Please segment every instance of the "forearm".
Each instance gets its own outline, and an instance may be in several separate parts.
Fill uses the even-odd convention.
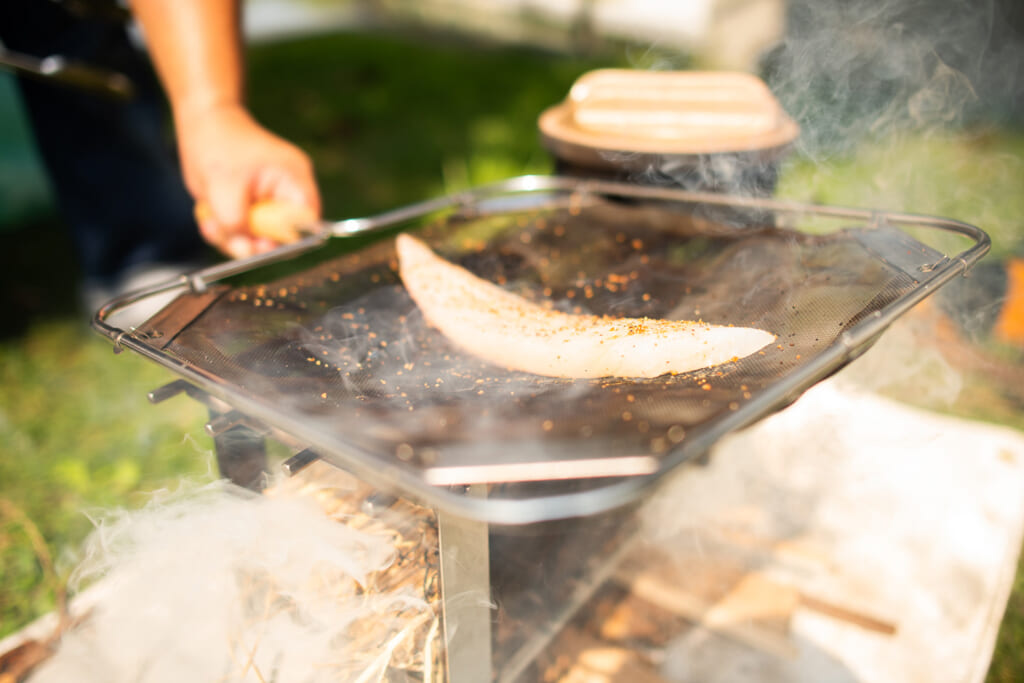
[[[239,0],[131,0],[132,9],[144,32],[151,57],[160,76],[172,108],[184,180],[195,201],[207,209],[198,215],[200,232],[212,244],[231,256],[242,257],[275,247],[274,240],[254,234],[249,223],[249,209],[254,203],[269,199],[299,206],[313,216],[320,214],[319,194],[310,160],[303,151],[260,126],[244,107],[244,77]]]
[[[176,122],[180,125],[215,108],[242,105],[244,94],[244,70],[243,66],[239,0],[131,0],[132,11],[143,29],[149,51],[169,98]]]

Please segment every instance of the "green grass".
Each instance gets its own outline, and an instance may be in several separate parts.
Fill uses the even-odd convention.
[[[176,485],[182,476],[199,477],[207,474],[210,446],[201,436],[202,415],[197,406],[177,400],[158,410],[145,403],[145,392],[169,380],[161,370],[135,357],[114,358],[109,346],[91,337],[77,320],[54,320],[37,323],[21,338],[0,345],[0,380],[5,388],[0,401],[0,443],[4,444],[0,467],[0,496],[14,505],[37,526],[55,554],[62,555],[73,549],[92,528],[87,515],[89,509],[131,505],[144,501],[143,491]],[[0,524],[0,559],[4,571],[0,594],[0,623],[4,632],[53,607],[54,587],[43,580],[38,562],[20,527]],[[68,559],[57,564],[66,571]]]
[[[86,317],[77,310],[73,254],[60,225],[39,221],[0,233],[0,302],[4,314],[0,328],[0,497],[0,599],[0,636],[53,608],[55,585],[44,578],[39,560],[28,541],[25,528],[14,518],[24,515],[36,526],[47,542],[63,576],[70,567],[70,554],[90,530],[88,510],[141,503],[145,491],[175,485],[184,476],[207,476],[210,445],[201,437],[202,413],[197,405],[175,400],[159,410],[147,404],[144,393],[172,379],[167,372],[127,353],[115,358],[111,348],[88,329]]]
[[[339,218],[371,214],[433,196],[519,174],[551,171],[551,162],[538,140],[536,120],[541,111],[562,98],[575,78],[588,69],[616,65],[617,56],[588,58],[418,36],[350,34],[325,36],[256,47],[250,55],[250,103],[257,117],[269,127],[308,150],[315,161],[327,217]],[[144,393],[173,378],[166,371],[129,353],[114,356],[109,343],[90,332],[75,305],[74,257],[59,224],[49,219],[0,231],[0,301],[5,312],[0,331],[0,497],[13,503],[37,525],[55,555],[64,557],[89,533],[88,509],[138,505],[151,490],[175,485],[182,478],[208,478],[211,445],[202,432],[204,410],[182,397],[155,408],[147,404]],[[898,137],[864,145],[851,157],[812,161],[794,156],[786,165],[778,194],[792,199],[948,216],[978,225],[993,234],[996,257],[1018,251],[1024,202],[1024,135],[1003,129]],[[53,607],[53,591],[21,527],[0,520],[0,637]],[[942,408],[969,417],[1022,426],[1021,405],[983,377],[972,376],[959,403]],[[989,680],[1024,680],[1024,664],[1018,654],[1024,641],[1024,583],[1019,575]]]
[[[795,157],[786,164],[778,195],[792,199],[842,206],[864,207],[953,218],[983,228],[993,239],[992,257],[998,258],[1014,253],[1023,254],[1024,215],[1024,132],[981,128],[974,130],[892,135],[860,145],[853,156],[823,160]]]
[[[251,105],[261,122],[311,152],[323,192],[325,216],[337,218],[370,214],[424,198],[520,174],[551,171],[551,161],[539,144],[536,120],[541,111],[561,100],[576,77],[589,68],[614,64],[609,61],[575,59],[540,51],[451,42],[425,36],[409,39],[372,35],[346,34],[265,47],[251,55]]]
[[[1024,566],[1018,565],[1013,585],[1013,590],[1008,602],[993,656],[991,666],[986,679],[987,683],[1018,683],[1024,675],[1024,662],[1021,654],[1024,650]]]

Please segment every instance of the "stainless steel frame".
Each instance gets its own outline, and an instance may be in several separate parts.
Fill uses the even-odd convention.
[[[351,219],[329,224],[321,232],[267,254],[214,266],[166,283],[119,297],[100,308],[92,323],[95,329],[112,340],[117,349],[128,348],[165,366],[205,392],[242,412],[257,429],[286,441],[298,439],[313,450],[331,453],[344,467],[373,485],[395,489],[408,497],[458,517],[500,524],[521,524],[593,514],[630,503],[655,486],[667,472],[706,453],[716,440],[795,400],[802,392],[863,352],[893,321],[947,282],[964,273],[990,249],[989,236],[977,227],[950,219],[850,208],[812,205],[769,199],[740,197],[550,176],[524,176],[466,192],[419,203],[372,217]],[[458,493],[445,484],[487,481],[487,476],[478,472],[452,477],[440,472],[433,481],[375,461],[371,453],[339,452],[336,442],[288,415],[277,412],[198,369],[181,363],[127,329],[113,325],[110,319],[133,304],[154,295],[174,291],[202,292],[221,279],[314,250],[331,238],[370,234],[446,209],[499,205],[515,208],[517,198],[552,192],[569,193],[584,198],[590,194],[698,204],[770,213],[787,222],[812,217],[851,220],[865,225],[931,229],[960,235],[974,242],[969,248],[940,262],[927,273],[921,273],[919,286],[843,333],[836,342],[791,374],[774,383],[694,439],[689,438],[662,456],[654,470],[642,462],[633,464],[635,473],[600,489],[517,500],[474,497]],[[555,464],[566,467],[583,466],[569,461]]]

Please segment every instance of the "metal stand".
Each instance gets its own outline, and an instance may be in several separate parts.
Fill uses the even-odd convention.
[[[244,416],[202,390],[183,380],[176,380],[149,393],[148,398],[151,403],[156,404],[183,392],[207,407],[210,417],[205,426],[205,432],[213,438],[219,470],[222,475],[236,485],[255,491],[260,491],[265,487],[268,473],[265,440],[265,434]]]
[[[266,485],[268,472],[267,468],[266,445],[264,436],[244,425],[238,425],[212,434],[219,470],[223,476],[238,486],[260,492]],[[211,411],[211,421],[207,423],[207,431],[212,433],[210,426],[217,418],[224,417]]]
[[[437,510],[440,564],[441,592],[443,604],[448,683],[478,683],[492,680],[492,617],[494,606],[491,599],[489,531],[487,523],[458,517]],[[483,496],[487,492],[484,485],[474,485],[469,488],[469,495]]]

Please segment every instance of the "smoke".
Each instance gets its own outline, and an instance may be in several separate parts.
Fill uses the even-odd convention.
[[[1017,240],[1015,219],[1001,215],[997,204],[1016,194],[1013,181],[1021,176],[1022,160],[1019,155],[985,147],[985,126],[1013,126],[1024,122],[1024,16],[1018,4],[1001,0],[870,0],[855,2],[795,0],[788,7],[786,36],[762,61],[763,76],[782,105],[801,127],[782,192],[790,198],[948,216],[988,228],[998,238]],[[989,183],[986,168],[994,164],[1000,169]]]
[[[369,589],[373,575],[396,563],[395,536],[379,528],[358,529],[331,518],[309,495],[260,496],[219,483],[159,494],[142,510],[105,513],[94,520],[96,529],[86,543],[71,582],[76,589],[89,585],[103,594],[83,625],[64,635],[58,651],[31,680],[35,683],[66,681],[293,681],[376,680],[388,663],[386,644],[408,639],[410,624],[418,628],[434,618],[430,606],[412,591],[374,592]]]
[[[794,0],[789,5],[786,37],[764,60],[765,78],[783,106],[802,126],[800,151],[819,158],[850,152],[864,142],[902,131],[926,132],[983,120],[1006,122],[1024,113],[1021,94],[1024,48],[1018,32],[1015,36],[1010,19],[1020,20],[1020,11],[999,0],[968,2],[961,0],[870,0],[858,2]]]
[[[801,126],[800,136],[783,168],[779,195],[803,201],[944,216],[977,225],[992,235],[996,258],[1020,248],[1018,188],[1024,180],[1024,162],[1012,133],[1024,120],[1024,5],[1002,0],[867,0],[859,2],[796,0],[788,3],[786,35],[762,61],[762,74],[783,107]],[[942,320],[933,307],[915,308],[845,375],[869,389],[913,399],[930,407],[949,407],[965,385],[951,328],[963,340],[978,342],[990,337],[991,320],[1002,305],[1003,289],[967,279],[949,283],[938,293],[940,308],[949,320]],[[932,234],[914,235],[951,256],[970,245],[968,241],[930,241]]]
[[[339,419],[353,420],[348,439],[365,440],[370,448],[385,452],[394,450],[401,460],[416,458],[423,464],[437,455],[431,444],[488,441],[493,457],[504,443],[514,443],[515,458],[542,457],[547,447],[542,437],[579,428],[588,416],[572,415],[558,421],[550,406],[579,400],[595,389],[592,382],[542,378],[528,373],[508,370],[460,350],[457,341],[447,339],[431,326],[400,284],[377,286],[331,309],[312,323],[291,330],[306,361],[314,363],[323,374],[323,394],[344,417],[329,409],[318,416],[328,429],[336,429]],[[509,274],[497,255],[466,256],[490,278],[504,281]],[[586,313],[585,304],[566,298],[548,298],[524,284],[523,294],[562,309]],[[538,258],[545,254],[539,247],[523,245],[511,260]],[[300,402],[295,408],[309,415]]]
[[[660,674],[672,681],[725,681],[743,677],[743,670],[776,673],[770,680],[932,680],[960,678],[950,672],[977,668],[969,652],[979,649],[979,640],[963,635],[983,633],[992,616],[984,605],[1004,599],[1004,577],[1013,573],[1020,541],[1021,437],[1011,430],[949,418],[902,405],[831,379],[813,388],[793,406],[717,443],[707,467],[682,470],[660,490],[642,512],[643,527],[638,534],[647,551],[633,566],[643,573],[663,562],[662,576],[679,577],[673,585],[710,603],[726,597],[750,574],[769,578],[784,597],[786,588],[827,599],[893,624],[895,632],[876,642],[880,649],[864,657],[864,641],[838,623],[827,625],[795,614],[786,627],[787,640],[799,648],[799,655],[788,660],[760,647],[749,647],[706,636],[719,625],[709,618],[699,628],[682,633],[667,646]],[[817,668],[814,653],[831,659],[835,670],[824,674]],[[751,609],[784,603],[771,600],[750,599]],[[763,627],[783,611],[760,616]]]
[[[946,216],[978,225],[991,234],[997,251],[1012,249],[1019,238],[1019,188],[1024,180],[1024,161],[1018,149],[991,149],[989,126],[1004,126],[1011,131],[1024,121],[1024,5],[1010,1],[920,0],[789,0],[785,36],[762,60],[759,71],[785,110],[801,127],[800,135],[782,165],[779,195],[796,200]],[[823,414],[806,398],[795,407],[721,443],[717,453],[738,452],[745,459],[758,448],[773,449],[772,475],[749,466],[713,481],[707,471],[687,471],[678,478],[687,485],[674,488],[651,507],[648,541],[660,548],[676,545],[694,557],[709,553],[706,527],[714,522],[725,536],[786,537],[817,517],[823,491],[833,490],[826,465],[836,457],[868,451],[864,434],[878,432],[878,426],[848,413]],[[932,407],[949,408],[967,385],[956,350],[951,350],[951,327],[960,335],[957,341],[973,343],[985,338],[1002,303],[1006,274],[998,273],[946,285],[937,297],[902,318],[865,354],[827,384],[840,395],[861,396],[864,389]],[[676,182],[685,187],[699,187],[717,176],[707,162],[697,166],[697,184],[657,162],[634,178],[640,182]],[[891,445],[910,430],[895,425],[878,440],[899,461],[900,450]],[[794,465],[806,457],[819,479],[806,479]],[[749,194],[752,186],[729,182],[726,192]],[[760,439],[771,429],[778,429],[777,440],[766,446]],[[847,431],[849,441],[838,443],[835,434]]]
[[[953,216],[979,223],[991,218],[989,188],[972,192],[958,186],[957,176],[940,170],[958,162],[966,173],[975,171],[963,158],[979,152],[975,144],[960,145],[964,132],[988,125],[1020,125],[1024,120],[1024,8],[1011,0],[865,0],[860,2],[791,0],[787,5],[784,34],[756,67],[787,113],[800,124],[800,136],[791,148],[765,159],[725,155],[703,156],[680,167],[676,158],[648,158],[623,162],[639,182],[680,185],[692,189],[713,189],[742,194],[770,194],[774,189],[776,168],[782,159],[784,179],[793,161],[800,170],[793,182],[784,183],[785,194],[797,199],[931,213],[954,210]],[[834,188],[836,166],[865,155],[856,176],[844,182],[857,187]],[[676,62],[652,59],[645,54],[626,54],[638,68],[657,69],[687,68]],[[1020,157],[998,159],[1005,176],[1020,178]],[[977,198],[982,200],[978,210],[971,206]]]

